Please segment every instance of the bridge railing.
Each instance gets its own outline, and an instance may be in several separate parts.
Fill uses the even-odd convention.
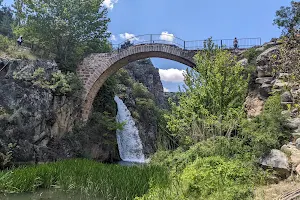
[[[146,44],[165,44],[174,45],[183,49],[188,50],[199,50],[204,49],[205,44],[207,40],[186,41],[174,36],[173,34],[148,34],[146,35],[141,35],[132,37],[128,39],[121,43],[112,45],[113,49],[113,50],[117,50],[126,49],[128,46]],[[244,49],[249,48],[256,46],[260,46],[261,44],[261,38],[241,38],[236,40],[238,40],[238,48]],[[212,40],[212,42],[220,48],[224,48],[229,49],[234,48],[234,39],[221,39],[217,40]]]

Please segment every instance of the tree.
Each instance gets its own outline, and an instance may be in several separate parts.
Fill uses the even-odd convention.
[[[26,22],[16,28],[17,35],[23,35],[24,39],[30,40],[36,42],[44,50],[55,55],[56,60],[62,69],[74,69],[79,59],[86,54],[92,52],[98,52],[108,48],[107,39],[110,35],[107,31],[107,27],[109,20],[107,17],[107,9],[102,6],[103,0],[91,0],[87,1],[79,0],[22,0],[24,14],[19,16]]]
[[[278,27],[283,29],[283,34],[287,34],[288,35],[296,33],[294,32],[300,30],[300,2],[291,1],[291,7],[281,7],[280,10],[276,11],[276,17],[274,20],[274,25],[277,25]]]
[[[206,49],[195,56],[196,66],[194,70],[188,70],[185,76],[186,92],[181,94],[179,101],[179,105],[172,103],[171,113],[165,116],[167,119],[167,128],[184,144],[190,144],[213,136],[226,134],[228,137],[238,124],[239,119],[243,114],[243,104],[247,90],[247,79],[244,74],[244,69],[228,51],[219,49],[212,44],[210,40]]]
[[[4,1],[0,0],[0,34],[7,36],[12,36],[12,30],[11,25],[13,21],[13,14],[10,8],[6,6],[3,6],[2,3]]]
[[[16,25],[19,26],[23,23],[22,22],[24,23],[25,17],[23,10],[24,4],[23,5],[23,0],[14,0],[13,8],[15,9],[15,17]],[[23,18],[23,22],[22,20]]]

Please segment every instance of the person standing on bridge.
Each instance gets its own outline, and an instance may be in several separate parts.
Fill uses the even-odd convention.
[[[238,47],[238,41],[236,37],[235,38],[233,44],[235,49],[239,48]]]

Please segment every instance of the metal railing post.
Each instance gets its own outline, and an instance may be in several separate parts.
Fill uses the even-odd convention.
[[[223,46],[223,44],[222,39],[221,41],[221,50]]]
[[[186,42],[184,40],[184,51],[186,47]]]
[[[150,43],[152,43],[152,34],[150,34]]]
[[[261,38],[259,38],[260,40],[260,47],[261,45]]]

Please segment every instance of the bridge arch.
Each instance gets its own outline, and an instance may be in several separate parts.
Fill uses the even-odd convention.
[[[197,51],[189,50],[185,50],[174,45],[166,44],[143,44],[141,45],[137,45],[131,46],[123,50],[110,53],[104,53],[92,54],[84,59],[80,64],[77,70],[77,74],[83,83],[84,89],[82,111],[82,118],[85,122],[87,120],[90,114],[92,108],[93,102],[99,90],[104,83],[107,79],[121,68],[134,61],[142,59],[154,57],[167,59],[179,62],[193,68],[195,65],[193,58]]]

